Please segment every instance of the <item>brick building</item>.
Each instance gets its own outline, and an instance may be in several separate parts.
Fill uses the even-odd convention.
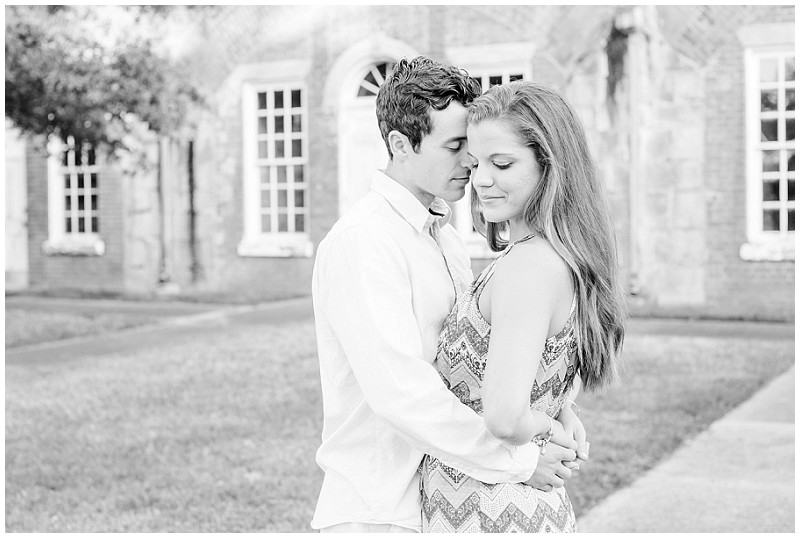
[[[387,69],[400,58],[420,54],[465,68],[485,86],[519,78],[545,82],[559,88],[578,109],[611,197],[622,264],[633,311],[647,314],[788,320],[794,318],[794,6],[263,6],[224,7],[210,15],[198,15],[181,39],[184,57],[201,73],[213,99],[191,144],[142,141],[153,156],[161,152],[161,168],[122,163],[107,165],[102,156],[67,148],[28,143],[22,176],[27,185],[27,285],[34,289],[61,288],[147,294],[166,287],[204,296],[262,299],[309,294],[315,247],[343,211],[366,190],[369,170],[385,165],[386,156],[374,116],[374,95]],[[472,232],[465,200],[454,207],[456,225],[467,239],[476,271],[492,256],[481,238]]]

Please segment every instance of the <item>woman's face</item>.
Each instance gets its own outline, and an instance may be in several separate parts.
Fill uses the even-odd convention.
[[[481,211],[486,221],[495,223],[507,221],[512,222],[521,221],[525,207],[541,177],[541,169],[537,162],[533,151],[523,143],[509,123],[499,120],[485,120],[475,124],[470,123],[467,128],[468,148],[474,168],[471,175],[473,185],[478,195]]]

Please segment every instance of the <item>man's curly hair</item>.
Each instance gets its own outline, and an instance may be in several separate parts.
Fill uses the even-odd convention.
[[[392,130],[396,130],[409,138],[413,149],[417,151],[423,137],[431,132],[430,109],[443,110],[454,100],[466,106],[481,94],[480,84],[469,76],[467,72],[454,66],[447,66],[423,56],[419,56],[411,60],[401,59],[379,90],[376,102],[376,111],[379,127],[391,160],[392,154],[387,136]]]

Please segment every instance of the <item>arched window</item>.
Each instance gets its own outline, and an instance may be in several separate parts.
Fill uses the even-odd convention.
[[[377,95],[379,88],[390,74],[396,64],[395,62],[381,62],[371,65],[360,84],[357,95],[359,97],[374,97]]]

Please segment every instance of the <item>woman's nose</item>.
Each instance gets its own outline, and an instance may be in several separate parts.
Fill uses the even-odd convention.
[[[476,166],[472,170],[471,177],[473,185],[486,187],[491,186],[492,182],[490,175],[486,171],[485,167]]]

